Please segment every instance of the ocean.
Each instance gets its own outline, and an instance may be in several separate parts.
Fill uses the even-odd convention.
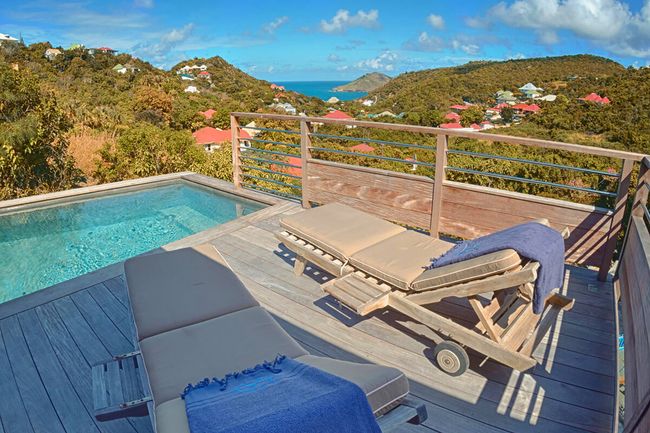
[[[285,82],[276,82],[276,84],[284,86],[288,90],[298,92],[308,96],[317,97],[325,101],[333,96],[341,100],[351,100],[363,97],[368,93],[364,92],[333,92],[332,89],[338,86],[348,83],[347,81],[289,81]]]

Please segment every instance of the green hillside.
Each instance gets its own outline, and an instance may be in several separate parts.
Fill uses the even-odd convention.
[[[625,69],[618,63],[604,58],[588,55],[567,56],[505,61],[501,62],[487,61],[471,62],[462,66],[446,68],[432,69],[402,74],[370,95],[378,98],[377,107],[391,110],[395,112],[421,111],[433,109],[446,110],[450,104],[460,103],[464,100],[471,102],[486,102],[499,90],[516,90],[524,84],[530,82],[547,90],[560,89],[577,76],[595,80],[621,72]]]
[[[334,88],[333,90],[337,92],[370,92],[378,89],[383,86],[391,80],[390,76],[376,72],[372,72],[364,75],[346,84]]]

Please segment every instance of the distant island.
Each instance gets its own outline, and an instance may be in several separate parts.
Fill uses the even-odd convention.
[[[353,81],[344,85],[338,86],[333,89],[334,92],[371,92],[381,87],[390,81],[391,77],[381,73],[373,72],[364,75]]]

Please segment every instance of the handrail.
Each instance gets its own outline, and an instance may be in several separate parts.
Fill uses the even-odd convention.
[[[264,113],[233,112],[231,115],[235,117],[254,117],[262,119],[289,121],[300,121],[316,123],[346,125],[379,129],[395,130],[414,133],[451,136],[492,141],[558,150],[562,150],[599,156],[640,161],[647,155],[637,153],[561,142],[512,136],[501,135],[478,132],[473,132],[414,125],[343,119],[331,119],[322,117],[274,114]]]
[[[274,174],[301,181],[302,193],[300,197],[291,195],[294,199],[301,199],[303,207],[309,207],[316,197],[329,200],[324,194],[334,197],[353,193],[357,180],[349,183],[347,188],[328,191],[330,181],[347,185],[346,176],[362,164],[353,161],[348,164],[339,163],[331,168],[332,178],[318,167],[320,162],[326,163],[325,153],[415,165],[433,169],[424,177],[414,174],[415,178],[433,179],[432,192],[414,196],[408,191],[399,191],[414,202],[430,204],[418,204],[419,217],[413,216],[416,225],[429,230],[434,237],[441,230],[457,230],[453,234],[462,236],[462,223],[451,225],[443,220],[450,217],[443,214],[443,208],[448,202],[455,207],[461,205],[442,198],[449,190],[446,173],[455,171],[472,175],[499,178],[510,182],[520,182],[593,194],[607,198],[610,204],[610,212],[605,214],[594,209],[592,214],[585,216],[584,211],[576,207],[570,197],[564,197],[569,209],[576,214],[558,214],[558,223],[570,223],[577,220],[586,232],[571,241],[576,250],[571,253],[576,261],[585,262],[585,257],[600,260],[599,279],[605,280],[616,248],[619,231],[623,229],[623,221],[627,206],[631,180],[636,163],[640,161],[641,169],[639,181],[650,182],[650,157],[639,153],[545,140],[472,131],[351,119],[332,119],[321,117],[255,113],[235,112],[230,114],[233,128],[233,178],[236,186],[253,185],[257,188],[269,192],[274,184],[301,190],[298,186],[261,176]],[[613,159],[612,164],[619,164],[620,170],[613,172],[556,162],[522,158],[450,148],[449,137],[464,138],[572,153]],[[499,173],[500,170],[476,170],[469,166],[453,166],[448,163],[449,154],[462,155],[472,158],[492,159],[568,171],[600,177],[590,179],[588,184],[584,186],[563,181],[553,182],[516,175],[517,166],[513,165],[514,173]],[[243,138],[239,136],[240,118],[266,119],[285,122],[276,127],[255,126],[250,129],[273,133],[300,134],[300,144],[277,141],[264,136],[249,140],[269,145],[267,149],[241,147]],[[403,153],[395,156],[351,151],[344,146],[333,145],[329,140],[375,143],[381,145],[408,148],[432,153],[436,163],[401,158]],[[522,208],[511,215],[522,217],[556,205],[541,197],[534,197],[536,193],[527,193],[539,204],[527,204],[527,197],[515,198],[503,194],[512,190],[511,183],[509,187],[487,186],[481,188],[500,198],[504,207],[521,203]],[[437,138],[435,144],[407,143],[385,139],[362,137],[363,133],[353,131],[353,127],[426,135]],[[648,214],[647,204],[646,183],[640,183],[636,193],[633,212],[644,216]],[[313,129],[324,124],[351,127],[347,135],[338,135],[329,131],[317,132]],[[374,192],[365,194],[365,190],[361,190],[352,198],[357,201],[362,195],[381,204],[383,199]],[[274,145],[301,149],[298,155],[273,149]],[[617,187],[616,191],[601,186],[601,180],[611,179]],[[391,192],[383,200],[403,201]],[[473,221],[482,212],[478,207],[467,221]],[[378,182],[392,182],[387,176],[392,176],[390,170]],[[424,224],[423,213],[430,213],[430,224]],[[300,158],[300,162],[287,163],[285,157]],[[278,159],[260,158],[261,154],[275,155]],[[299,123],[299,132],[288,125],[292,122]],[[282,166],[300,169],[300,173],[293,173]],[[261,183],[243,183],[241,177]],[[256,174],[247,173],[242,170],[258,170]],[[586,221],[601,221],[590,225],[584,225]],[[487,226],[497,228],[503,224],[495,223]],[[371,191],[382,190],[373,185]],[[429,206],[430,211],[422,211],[423,207]],[[370,178],[360,178],[367,181],[376,182]],[[485,209],[487,218],[492,211]],[[252,161],[244,166],[242,160]],[[475,194],[476,200],[483,200]]]

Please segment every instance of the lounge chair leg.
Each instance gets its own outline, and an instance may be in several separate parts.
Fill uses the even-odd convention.
[[[307,262],[307,261],[304,257],[300,256],[297,255],[295,259],[294,269],[294,273],[297,277],[298,276],[302,275],[305,269]]]

